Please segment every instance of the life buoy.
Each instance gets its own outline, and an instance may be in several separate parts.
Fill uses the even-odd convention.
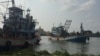
[[[12,44],[11,41],[6,41],[5,45],[8,50],[11,49]]]
[[[11,46],[12,45],[11,41],[6,41],[6,45],[5,43],[6,46]]]

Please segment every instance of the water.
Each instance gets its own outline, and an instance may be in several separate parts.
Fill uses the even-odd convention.
[[[90,54],[99,55],[100,53],[100,38],[94,37],[96,38],[92,37],[91,36],[89,43],[77,43],[65,41],[56,41],[47,39],[50,37],[48,36],[43,36],[41,37],[42,39],[40,43],[40,45],[36,46],[35,49],[37,51],[46,50],[51,53],[57,50],[60,51],[63,49],[66,50],[71,54],[81,53],[86,54]]]

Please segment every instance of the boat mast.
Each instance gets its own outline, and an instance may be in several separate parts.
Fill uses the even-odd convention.
[[[84,33],[83,23],[82,22],[80,27],[81,31],[82,36]]]

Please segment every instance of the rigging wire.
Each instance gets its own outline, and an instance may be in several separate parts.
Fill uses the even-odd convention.
[[[8,12],[9,2],[7,4],[6,11],[6,15]],[[9,1],[9,0],[8,0],[8,1]]]

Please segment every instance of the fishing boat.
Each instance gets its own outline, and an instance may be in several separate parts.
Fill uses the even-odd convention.
[[[89,38],[89,37],[85,35],[84,34],[83,26],[82,23],[80,29],[81,27],[81,33],[73,36],[70,36],[69,32],[68,34],[68,30],[72,21],[70,20],[66,20],[64,27],[63,25],[61,25],[57,27],[54,27],[53,25],[52,32],[52,33],[49,39],[52,40],[59,40],[57,41],[63,40],[75,42],[85,42],[90,39]]]
[[[23,10],[23,9],[18,7],[15,5],[15,1],[13,0],[9,1],[1,2],[0,3],[6,3],[11,2],[12,4],[12,6],[8,8],[7,8],[9,12],[7,14],[3,15],[3,17],[4,21],[2,23],[4,24],[2,30],[2,32],[0,34],[0,46],[8,46],[6,47],[11,46],[9,47],[14,46],[27,46],[32,45],[39,44],[40,40],[41,40],[40,35],[35,29],[35,28],[37,24],[37,22],[34,18],[33,20],[33,16],[30,15],[30,9],[26,10],[27,14],[26,12],[26,15],[24,15],[25,10]]]

